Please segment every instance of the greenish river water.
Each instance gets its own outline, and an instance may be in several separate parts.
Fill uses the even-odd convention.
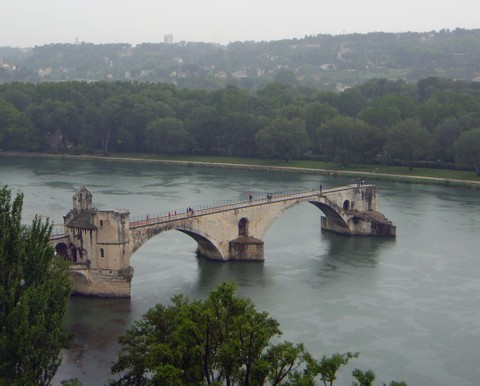
[[[156,303],[168,304],[174,294],[182,293],[192,298],[202,298],[221,281],[237,281],[239,295],[251,298],[259,310],[264,310],[280,322],[284,339],[304,344],[316,358],[336,352],[359,351],[361,355],[340,373],[337,385],[351,385],[353,368],[372,369],[377,375],[377,385],[403,379],[410,385],[478,385],[480,381],[478,362],[480,351],[480,193],[469,189],[379,181],[379,208],[397,227],[397,239],[363,238],[348,238],[320,232],[320,211],[309,203],[299,204],[282,215],[269,230],[265,238],[265,263],[222,263],[199,260],[195,256],[196,243],[181,232],[166,232],[153,238],[134,254],[131,263],[135,270],[131,299],[95,299],[72,297],[65,324],[76,335],[73,347],[63,353],[63,362],[53,383],[69,378],[76,378],[90,386],[106,384],[118,348],[116,337]],[[57,223],[63,223],[63,217],[72,206],[72,195],[78,187],[84,185],[93,193],[94,207],[128,209],[135,215],[244,198],[247,192],[262,193],[335,186],[351,183],[350,179],[293,173],[88,161],[0,158],[0,183],[24,191],[24,220],[29,223],[36,212],[48,216]]]

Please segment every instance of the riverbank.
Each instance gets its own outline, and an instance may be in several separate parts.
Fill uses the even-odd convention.
[[[0,151],[0,157],[14,158],[18,157],[89,160],[100,160],[108,162],[124,162],[153,163],[193,167],[197,166],[208,167],[233,168],[260,170],[269,170],[281,172],[295,172],[333,176],[350,176],[356,178],[361,177],[370,180],[387,180],[408,183],[419,183],[472,188],[480,191],[480,178],[476,177],[474,172],[455,171],[438,169],[429,169],[415,168],[413,172],[407,169],[400,171],[396,168],[387,168],[368,165],[354,165],[349,169],[337,169],[331,164],[315,161],[290,161],[289,166],[279,165],[281,161],[231,158],[223,157],[201,157],[163,158],[150,155],[129,155],[117,154],[108,156],[92,155],[78,155],[20,152]],[[451,178],[452,174],[469,178]]]

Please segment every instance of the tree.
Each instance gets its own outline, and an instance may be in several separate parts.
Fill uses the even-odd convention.
[[[293,92],[291,86],[283,84],[277,83],[267,83],[262,89],[258,90],[257,95],[260,106],[269,111],[287,106],[294,102]]]
[[[39,137],[37,131],[33,126],[31,122],[23,112],[19,112],[13,105],[0,98],[0,148],[12,150],[37,150],[40,144]]]
[[[125,119],[130,112],[133,105],[133,98],[126,95],[119,95],[110,97],[102,102],[99,109],[101,119],[100,124],[100,135],[102,147],[102,151],[104,155],[108,155],[112,141],[115,137],[117,130],[124,126]]]
[[[425,158],[431,151],[431,135],[420,123],[418,119],[410,119],[398,123],[393,126],[388,133],[387,142],[385,146],[385,150],[389,159],[403,161],[412,171],[412,162],[418,160]]]
[[[366,107],[366,102],[361,95],[360,92],[355,89],[348,89],[339,94],[337,104],[337,108],[341,115],[345,115],[347,116],[354,117],[362,110]]]
[[[255,135],[265,124],[264,119],[247,113],[229,113],[224,115],[222,125],[224,132],[222,142],[226,155],[249,156],[254,156],[255,152]]]
[[[199,149],[200,150],[207,153],[215,153],[220,145],[223,132],[222,133],[221,121],[216,110],[212,107],[208,106],[202,106],[193,111],[190,117],[189,131],[193,137]]]
[[[401,120],[416,117],[416,105],[414,101],[411,97],[403,95],[387,94],[374,100],[370,105],[370,106],[360,112],[358,117],[368,123],[383,129],[386,129]]]
[[[279,384],[298,369],[306,360],[307,354],[303,346],[287,342],[276,344],[271,344],[271,339],[281,335],[278,323],[265,312],[258,312],[251,300],[235,297],[235,285],[231,283],[223,283],[210,293],[206,301],[192,301],[182,296],[176,296],[172,299],[173,305],[168,307],[157,305],[146,313],[144,317],[133,325],[119,340],[121,347],[118,360],[112,368],[113,373],[122,373],[121,377],[115,384],[122,385],[144,385],[151,384],[174,385],[206,384],[247,385]]]
[[[297,87],[300,83],[296,76],[294,71],[290,70],[282,69],[277,72],[274,78],[274,81],[280,84],[287,85],[293,87]]]
[[[66,342],[66,335],[64,331],[63,319],[70,293],[71,285],[66,263],[54,255],[54,249],[48,244],[52,225],[36,216],[29,227],[21,225],[21,218],[23,195],[19,192],[12,203],[10,190],[3,186],[0,191],[0,384],[28,385],[32,384],[45,385],[49,384],[61,362],[59,354]]]
[[[181,295],[172,297],[172,305],[168,307],[158,304],[149,311],[119,338],[120,348],[117,361],[112,368],[113,374],[120,374],[120,379],[109,384],[116,385],[151,385],[184,386],[191,385],[256,385],[282,385],[315,386],[317,377],[325,386],[332,386],[340,369],[359,354],[349,352],[324,356],[317,362],[302,345],[289,342],[271,343],[272,339],[278,340],[281,333],[278,322],[269,317],[268,313],[256,311],[254,304],[248,299],[235,296],[235,283],[222,283],[208,295],[207,299],[193,301]],[[357,369],[351,374],[364,386],[371,385],[375,377],[371,370],[364,372]],[[391,382],[392,385],[407,385]]]
[[[314,102],[306,106],[305,111],[305,126],[311,141],[316,143],[316,133],[319,127],[328,120],[333,118],[338,115],[338,111],[334,108],[326,104],[318,102]]]
[[[480,128],[467,131],[461,133],[454,146],[455,152],[455,161],[458,166],[463,167],[471,167],[475,169],[477,176],[480,176]]]
[[[326,160],[330,160],[338,163],[342,166],[347,166],[352,162],[358,163],[369,162],[380,152],[385,141],[383,133],[378,129],[371,127],[361,120],[342,116],[338,116],[328,121],[327,121],[318,129],[317,133],[318,147],[323,154]]]
[[[255,137],[255,141],[259,152],[262,157],[275,158],[279,158],[287,161],[298,156],[307,149],[310,143],[303,121],[298,119],[289,120],[285,118],[277,118],[271,122],[271,124],[257,133]]]
[[[434,130],[432,134],[433,136],[433,140],[435,160],[446,162],[454,162],[455,154],[454,146],[455,142],[463,131],[469,130],[480,126],[480,118],[470,115],[465,115],[459,118],[448,118],[441,122]]]
[[[162,153],[166,153],[170,155],[183,151],[188,150],[191,148],[193,142],[189,132],[184,127],[183,122],[175,118],[159,118],[147,124],[145,132],[146,147],[155,152]]]
[[[343,354],[335,353],[329,357],[323,356],[321,360],[317,362],[317,370],[321,377],[321,381],[327,386],[327,385],[331,386],[336,379],[337,373],[341,366],[346,365],[350,359],[358,358],[359,353],[354,353],[348,352]]]
[[[48,99],[40,103],[36,103],[32,104],[26,109],[26,113],[29,117],[35,126],[43,136],[42,141],[48,145],[53,147],[60,148],[64,147],[68,142],[77,144],[80,126],[80,118],[76,106],[72,105],[74,103]]]
[[[359,382],[354,384],[354,386],[370,386],[372,385],[375,378],[375,375],[373,371],[369,370],[365,371],[365,372],[359,369],[355,369],[352,373],[353,377]]]

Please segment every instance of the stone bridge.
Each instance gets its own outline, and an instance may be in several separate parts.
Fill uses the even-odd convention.
[[[73,195],[73,209],[65,216],[63,233],[53,234],[50,240],[57,252],[71,262],[70,270],[74,283],[74,291],[79,294],[107,297],[130,297],[133,269],[130,265],[130,259],[134,252],[151,238],[165,231],[176,230],[187,234],[197,242],[197,255],[219,261],[264,261],[264,244],[262,240],[269,228],[280,215],[292,206],[302,202],[309,202],[322,211],[321,229],[349,236],[382,236],[395,237],[396,227],[377,210],[377,186],[354,184],[324,190],[318,189],[252,197],[247,200],[230,202],[214,205],[140,216],[130,218],[128,210],[98,210],[93,207],[91,194],[84,186]]]

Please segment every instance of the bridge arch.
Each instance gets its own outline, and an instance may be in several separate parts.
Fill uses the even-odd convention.
[[[206,257],[217,260],[226,260],[226,257],[222,255],[218,247],[207,237],[197,232],[191,230],[183,229],[178,228],[177,230],[188,235],[194,239],[198,243],[197,252],[198,256]]]
[[[70,278],[72,282],[73,286],[73,293],[85,294],[90,293],[90,288],[92,283],[91,281],[83,272],[73,269],[74,270],[70,270]]]
[[[347,223],[339,213],[331,206],[321,202],[317,201],[308,201],[312,204],[321,210],[325,215],[328,221],[335,224],[345,231],[346,234],[350,233],[349,227]],[[349,200],[345,200],[343,206],[347,201]],[[347,205],[350,203],[348,201]]]
[[[150,239],[161,233],[172,230],[178,231],[190,236],[193,240],[197,242],[197,255],[202,256],[206,256],[220,260],[226,260],[228,256],[223,256],[217,244],[206,234],[194,228],[181,224],[175,224],[177,225],[167,227],[163,226],[153,226],[145,231],[139,230],[134,230],[131,234],[134,240],[134,246],[132,252],[133,253]]]

